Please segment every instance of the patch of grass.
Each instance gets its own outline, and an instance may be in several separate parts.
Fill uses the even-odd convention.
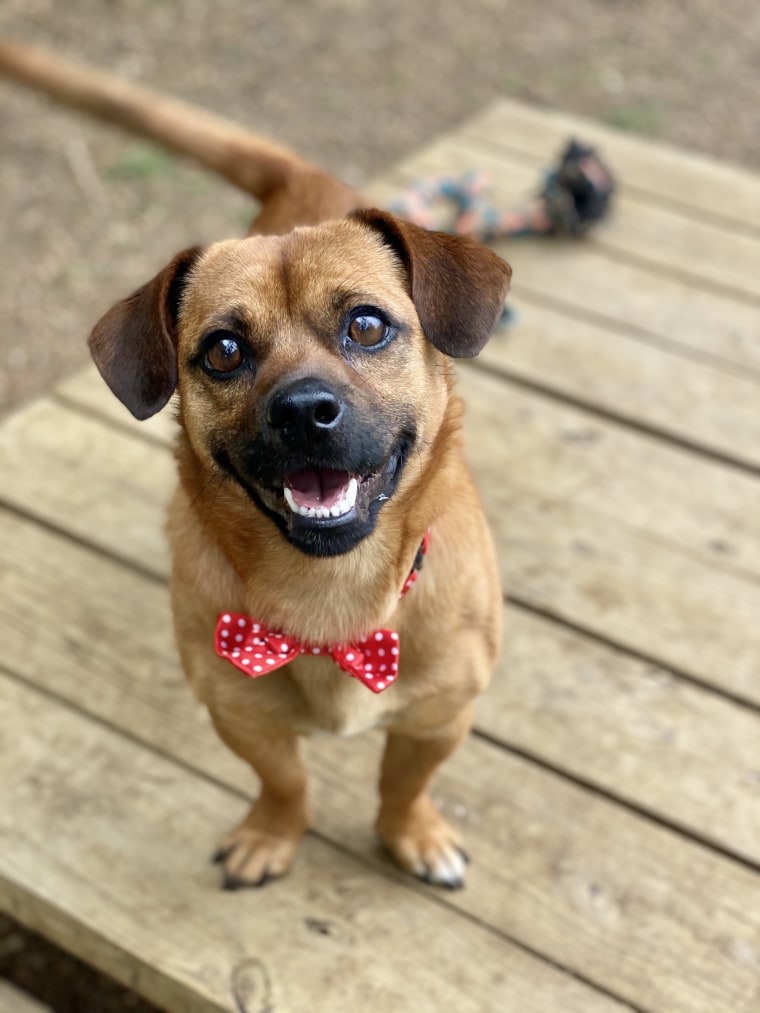
[[[107,166],[104,173],[107,179],[140,179],[144,180],[168,176],[176,172],[178,168],[175,158],[158,148],[151,145],[136,142],[126,146],[119,157]]]
[[[249,209],[239,209],[233,215],[229,216],[230,226],[236,234],[239,229],[246,233],[257,213],[259,209],[256,203],[252,201]]]
[[[90,282],[93,275],[92,269],[88,264],[75,261],[63,265],[53,279],[53,287],[63,291],[75,289],[79,285]]]
[[[501,84],[502,89],[507,93],[513,95],[519,95],[524,93],[527,87],[527,82],[523,75],[516,71],[509,71],[502,77]]]
[[[399,68],[395,68],[390,73],[387,78],[395,91],[406,91],[410,85],[410,78],[406,71]]]
[[[653,136],[661,134],[665,126],[666,113],[665,109],[660,103],[653,101],[643,101],[618,106],[605,113],[602,118],[609,124],[623,130]]]

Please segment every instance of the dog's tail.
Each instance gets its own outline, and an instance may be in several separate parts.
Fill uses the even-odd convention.
[[[48,50],[0,38],[0,74],[43,92],[58,103],[81,110],[106,122],[120,125],[179,154],[188,156],[259,200],[263,208],[254,225],[255,231],[283,232],[297,224],[312,224],[342,215],[364,204],[358,194],[333,177],[284,148],[269,142],[226,119],[102,71],[65,59]]]

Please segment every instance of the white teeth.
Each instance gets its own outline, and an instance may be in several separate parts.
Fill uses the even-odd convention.
[[[341,500],[331,510],[332,516],[339,516],[346,513],[354,507],[356,503],[358,492],[358,482],[356,478],[352,476],[344,491]],[[334,513],[337,509],[338,513]]]
[[[293,496],[292,491],[289,487],[285,486],[283,490],[285,499],[287,503],[292,512],[296,513],[300,513],[300,508],[296,503]]]
[[[352,476],[343,491],[339,502],[331,508],[325,507],[305,507],[296,503],[292,490],[288,486],[284,486],[283,491],[286,502],[291,511],[303,517],[318,518],[340,517],[348,513],[356,504],[358,493],[358,480]]]

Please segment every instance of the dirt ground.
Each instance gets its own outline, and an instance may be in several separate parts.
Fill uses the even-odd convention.
[[[760,170],[760,6],[756,0],[566,0],[471,0],[467,4],[430,0],[182,0],[2,0],[0,33],[41,43],[216,110],[290,146],[358,186],[502,95],[592,116],[615,126]],[[251,215],[249,200],[215,180],[113,129],[97,125],[0,80],[0,414],[38,394],[87,361],[85,339],[93,322],[112,301],[136,287],[183,246],[241,233]],[[59,959],[12,923],[0,921],[0,972],[41,993],[57,1010],[110,1012],[148,1009],[126,993],[92,981],[75,965]]]
[[[467,4],[428,0],[221,0],[213,5],[202,0],[4,0],[0,7],[0,32],[43,43],[216,110],[287,144],[356,185],[375,177],[400,158],[503,94],[568,110],[760,169],[760,114],[758,103],[760,8],[756,0],[570,0],[472,0]],[[94,124],[0,81],[0,205],[3,232],[0,244],[0,412],[48,388],[52,382],[86,361],[85,339],[91,325],[110,303],[139,284],[183,246],[240,233],[251,214],[248,200],[216,181],[113,129]]]

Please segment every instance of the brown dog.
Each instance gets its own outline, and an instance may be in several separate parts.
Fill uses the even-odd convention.
[[[401,867],[430,882],[459,887],[466,867],[457,835],[440,816],[425,791],[433,772],[464,738],[471,724],[473,699],[485,688],[499,650],[501,599],[492,542],[465,462],[450,357],[474,356],[487,340],[502,307],[511,271],[497,256],[471,242],[421,230],[380,211],[366,210],[279,236],[233,240],[181,253],[154,279],[106,313],[89,339],[94,359],[111,389],[139,419],[159,411],[178,390],[179,486],[170,510],[169,533],[173,551],[172,597],[177,641],[187,676],[226,745],[250,763],[261,779],[261,793],[245,820],[225,838],[220,851],[227,886],[257,885],[288,870],[309,819],[299,737],[322,731],[346,735],[377,726],[387,730],[376,828]],[[249,178],[268,178],[256,192],[264,199],[263,222],[280,230],[301,220],[344,214],[356,198],[334,181],[277,150],[248,138]],[[410,585],[429,543],[423,574]]]

